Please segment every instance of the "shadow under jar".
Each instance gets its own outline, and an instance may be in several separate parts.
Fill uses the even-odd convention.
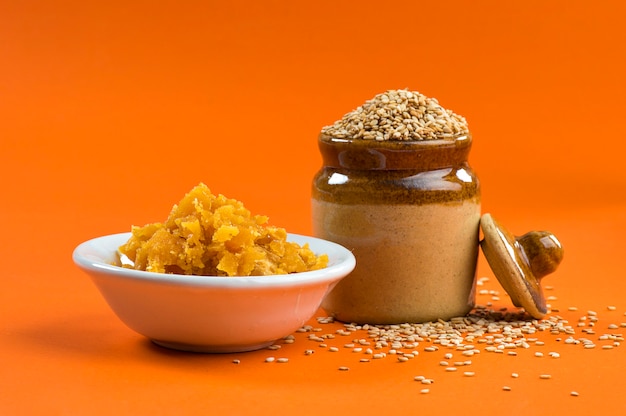
[[[476,266],[479,246],[480,192],[478,180],[467,161],[472,140],[470,135],[433,140],[407,141],[385,141],[339,139],[320,134],[318,142],[324,165],[314,178],[312,189],[312,215],[314,236],[336,242],[353,251],[357,261],[355,270],[341,281],[326,297],[321,305],[330,316],[345,322],[380,324],[425,322],[465,315],[474,307]]]

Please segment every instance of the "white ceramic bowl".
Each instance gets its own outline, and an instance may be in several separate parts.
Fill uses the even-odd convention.
[[[127,326],[162,346],[182,350],[202,352],[236,352],[260,349],[295,331],[314,315],[324,297],[338,281],[352,271],[355,266],[355,258],[349,250],[335,243],[311,237],[289,234],[287,240],[302,244],[307,243],[316,254],[328,254],[330,264],[321,270],[283,275],[252,277],[191,276],[153,273],[117,267],[117,248],[128,240],[130,233],[121,233],[93,239],[80,244],[73,252],[73,261],[89,275],[113,311]]]

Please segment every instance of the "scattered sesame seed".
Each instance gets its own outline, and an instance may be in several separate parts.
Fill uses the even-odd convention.
[[[475,376],[475,372],[469,371],[467,371],[462,374],[467,377],[471,377]]]
[[[274,362],[275,361],[275,357],[267,357],[265,360],[265,362],[270,363],[270,362]]]
[[[231,362],[235,364],[240,364],[240,360],[239,359],[235,359]]]
[[[349,371],[349,367],[343,366],[341,366],[337,369],[340,371]]]
[[[286,363],[290,360],[287,358],[279,358],[275,361],[278,363]]]
[[[420,392],[422,394],[427,394],[431,391],[429,389],[425,388],[426,389],[421,389]]]
[[[579,395],[579,393],[575,391],[570,392],[570,395],[576,397],[580,396]]]
[[[538,377],[541,379],[551,379],[552,376],[548,374],[542,374]]]
[[[517,373],[512,373],[511,376],[513,378],[518,378],[519,376],[519,374]]]
[[[509,386],[504,386],[501,388],[505,391],[511,391],[511,387]]]
[[[614,311],[618,309],[614,306],[610,305],[611,306],[607,306],[607,310],[612,311]]]

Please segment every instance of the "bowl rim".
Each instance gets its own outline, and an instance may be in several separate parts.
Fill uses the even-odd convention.
[[[329,254],[329,265],[324,269],[281,275],[255,276],[208,276],[169,274],[143,271],[125,268],[112,264],[104,259],[105,255],[113,257],[118,247],[130,238],[131,231],[101,236],[84,241],[75,248],[72,254],[72,259],[77,266],[85,271],[105,275],[132,280],[185,286],[208,287],[235,288],[271,287],[282,286],[300,286],[308,284],[316,284],[335,281],[350,273],[356,265],[356,260],[352,252],[340,244],[314,237],[291,233],[287,233],[287,240],[296,242],[300,244],[309,243],[313,251],[317,254]]]

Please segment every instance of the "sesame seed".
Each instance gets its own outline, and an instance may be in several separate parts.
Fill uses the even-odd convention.
[[[464,118],[440,106],[437,100],[429,98],[417,92],[405,90],[390,90],[375,96],[354,110],[346,114],[332,125],[322,128],[321,133],[337,138],[345,138],[371,140],[429,140],[450,137],[468,133],[467,123]]]
[[[467,371],[462,374],[467,377],[471,377],[475,376],[475,372]]]
[[[339,371],[349,371],[349,367],[343,366],[341,366],[337,369],[339,369]]]
[[[235,359],[231,362],[235,364],[240,364],[240,360],[239,359]]]
[[[518,378],[519,376],[519,374],[517,373],[512,373],[511,376],[513,378]]]
[[[551,379],[552,376],[548,374],[542,374],[538,377],[541,379]]]
[[[511,387],[509,386],[504,386],[501,388],[505,391],[511,391]]]
[[[275,361],[278,363],[286,363],[290,360],[287,358],[279,358]]]
[[[420,392],[422,394],[426,394],[430,392],[430,390],[426,388],[425,389],[421,389]]]
[[[575,391],[570,392],[570,395],[576,397],[580,396],[579,395],[579,393]]]
[[[270,362],[274,362],[275,361],[275,357],[267,357],[265,360],[265,362],[270,363]]]

